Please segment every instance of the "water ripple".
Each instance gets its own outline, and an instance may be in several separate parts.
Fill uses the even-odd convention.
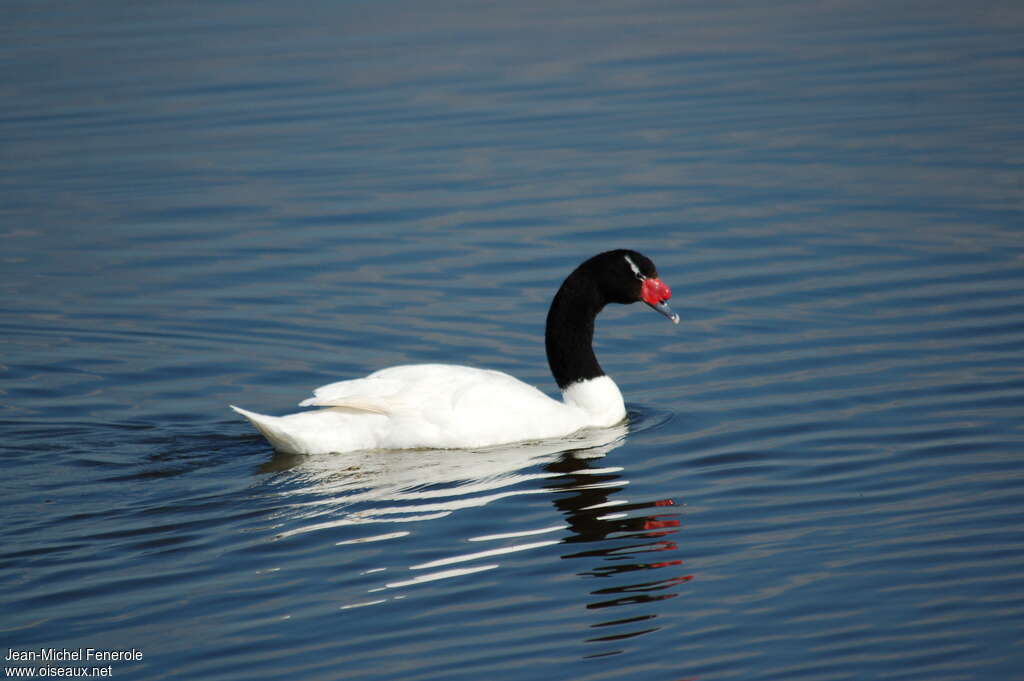
[[[1024,244],[1021,240],[1021,12],[1009,5],[971,11],[952,1],[878,9],[857,3],[702,6],[686,3],[377,4],[312,2],[299,13],[281,4],[228,2],[180,7],[156,3],[67,5],[51,13],[12,3],[0,28],[9,64],[0,131],[10,172],[0,174],[0,416],[5,514],[0,531],[0,626],[9,647],[141,647],[145,661],[112,673],[146,679],[352,678],[409,681],[570,677],[576,679],[1005,679],[1019,674],[1024,606],[1020,533],[1024,387]],[[278,456],[224,407],[234,399],[279,414],[317,385],[403,362],[456,362],[498,368],[553,391],[543,354],[543,319],[555,285],[584,255],[622,245],[649,253],[672,288],[682,325],[670,328],[639,307],[608,306],[597,325],[597,353],[628,399],[630,426],[607,437],[474,452],[376,452],[330,457]]]

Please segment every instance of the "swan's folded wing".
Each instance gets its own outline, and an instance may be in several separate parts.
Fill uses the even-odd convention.
[[[301,402],[299,406],[338,407],[374,413],[387,414],[399,407],[401,384],[397,381],[368,377],[331,383],[316,389],[313,396]]]
[[[306,407],[312,406],[342,408],[365,412],[387,415],[394,411],[396,406],[393,402],[389,402],[384,400],[377,400],[370,398],[347,398],[325,399],[313,397],[300,402],[299,406]]]

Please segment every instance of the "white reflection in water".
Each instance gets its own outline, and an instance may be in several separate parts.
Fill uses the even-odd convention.
[[[607,635],[580,637],[590,645],[626,639],[661,629],[649,624],[660,615],[649,610],[654,603],[675,597],[678,587],[691,578],[676,573],[683,561],[673,556],[651,561],[648,555],[669,556],[679,549],[668,537],[679,530],[678,514],[662,508],[652,515],[651,508],[675,506],[672,500],[637,502],[612,497],[629,485],[621,466],[597,465],[604,456],[624,443],[630,427],[625,424],[615,428],[582,432],[574,438],[471,451],[385,451],[298,457],[277,455],[263,469],[276,474],[276,494],[289,502],[278,511],[277,541],[323,531],[358,533],[379,523],[405,524],[401,530],[360,534],[335,540],[336,547],[385,542],[406,542],[413,534],[421,546],[427,539],[450,546],[448,552],[437,546],[440,557],[403,564],[401,550],[375,554],[378,564],[360,567],[359,575],[380,574],[376,584],[361,584],[349,600],[338,605],[343,610],[381,605],[402,598],[424,585],[465,578],[501,568],[511,556],[542,555],[560,544],[568,549],[557,556],[557,564],[565,564],[585,585],[597,578],[596,588],[584,586],[581,607],[593,611],[645,608],[644,612],[598,621],[588,626],[602,628]],[[479,509],[502,500],[526,495],[548,495],[554,511],[551,521],[518,520],[514,513],[501,513],[502,531],[469,533],[422,523],[441,521],[464,509]],[[672,571],[669,576],[651,580],[651,569]],[[632,626],[641,620],[648,625],[640,632]],[[620,650],[609,650],[596,655],[614,654]],[[633,423],[639,429],[651,424]]]
[[[584,431],[571,438],[475,450],[406,450],[301,456],[279,455],[263,467],[263,471],[288,471],[290,484],[277,494],[296,500],[278,513],[287,525],[299,519],[303,522],[277,533],[277,539],[320,530],[348,525],[437,519],[461,509],[480,507],[509,496],[547,493],[546,489],[529,483],[560,475],[540,468],[570,450],[576,458],[598,458],[619,446],[628,432],[628,425],[624,424],[611,428]],[[398,533],[391,533],[386,538],[395,538]]]

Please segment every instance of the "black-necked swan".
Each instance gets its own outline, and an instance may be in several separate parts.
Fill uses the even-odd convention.
[[[585,428],[608,428],[625,420],[626,412],[620,389],[599,365],[592,348],[595,318],[607,303],[629,304],[642,301],[678,324],[680,318],[669,308],[670,288],[661,281],[652,260],[632,250],[614,250],[595,255],[578,266],[564,281],[552,301],[546,320],[545,344],[549,367],[563,395],[560,402],[510,375],[492,370],[445,364],[403,365],[380,370],[362,378],[335,382],[316,389],[313,396],[299,404],[322,409],[277,417],[258,414],[234,406],[230,408],[247,417],[278,451],[294,454],[319,454],[379,449],[450,449],[481,448],[510,443],[564,437]]]

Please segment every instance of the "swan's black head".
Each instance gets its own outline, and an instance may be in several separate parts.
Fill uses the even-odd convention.
[[[567,277],[553,299],[548,313],[545,337],[549,365],[559,387],[564,390],[571,384],[605,375],[592,350],[595,317],[607,303],[629,304],[642,301],[677,324],[680,318],[666,304],[672,292],[660,279],[656,268],[652,261],[638,252],[624,249],[601,253],[582,263]]]
[[[656,266],[649,258],[635,251],[623,249],[598,254],[582,264],[579,269],[587,272],[599,286],[605,302],[628,304],[642,301],[675,323],[679,322],[679,316],[672,311],[667,302],[671,297],[671,289],[659,278]]]

